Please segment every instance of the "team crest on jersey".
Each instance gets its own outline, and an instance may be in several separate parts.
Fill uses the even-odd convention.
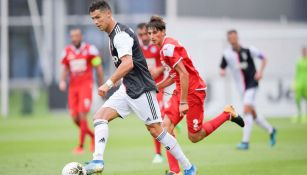
[[[155,47],[151,47],[150,52],[154,54],[155,53],[157,52],[157,48]]]
[[[242,51],[241,56],[243,60],[247,60],[248,59],[248,55],[244,52],[243,53]]]

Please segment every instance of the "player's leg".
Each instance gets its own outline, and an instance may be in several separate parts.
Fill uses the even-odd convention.
[[[108,123],[119,116],[124,117],[125,117],[130,114],[130,109],[127,102],[126,98],[127,96],[125,92],[125,88],[122,86],[112,95],[96,113],[94,116],[95,143],[95,150],[93,156],[93,160],[87,165],[85,167],[87,174],[92,174],[102,172],[104,167],[104,154],[109,135],[109,128]]]
[[[276,130],[263,116],[256,113],[255,106],[257,88],[251,88],[253,89],[249,89],[246,96],[245,97],[244,102],[246,106],[247,109],[248,107],[248,112],[250,112],[251,113],[256,124],[265,130],[266,130],[270,137],[270,145],[273,146],[276,144]]]
[[[91,108],[92,100],[92,83],[84,83],[82,87],[81,85],[79,92],[78,91],[79,97],[79,107],[80,127],[81,135],[80,135],[82,143],[84,143],[86,135],[88,134],[91,138],[91,140],[90,151],[94,152],[94,134],[90,129],[88,125],[87,119],[87,115]]]
[[[153,92],[146,92],[143,94],[137,99],[130,99],[129,101],[129,105],[136,113],[141,120],[143,120],[147,128],[151,135],[159,141],[166,149],[170,151],[173,155],[180,163],[186,172],[188,172],[184,174],[189,174],[194,175],[196,174],[196,170],[195,168],[190,162],[184,154],[180,146],[175,138],[164,129],[163,128],[161,124],[162,122],[161,114],[158,103],[156,97],[156,93],[152,91]],[[138,107],[142,105],[142,108]]]
[[[199,91],[195,93],[190,95],[189,96],[189,109],[186,115],[188,130],[188,135],[190,140],[194,143],[198,142],[208,136],[212,133],[224,123],[227,121],[232,121],[243,127],[244,123],[242,118],[238,115],[232,106],[226,106],[224,110],[221,114],[214,118],[204,123],[203,124],[204,114],[204,102],[206,95],[205,91]]]
[[[154,138],[153,141],[154,141],[155,151],[155,155],[152,161],[152,163],[162,163],[163,161],[163,159],[161,151],[161,143]],[[163,94],[162,89],[156,96],[158,101],[162,116],[163,119],[162,109],[163,107]]]
[[[179,108],[179,98],[177,95],[173,95],[169,100],[165,106],[164,112],[163,127],[164,128],[173,136],[175,137],[174,131],[175,125],[177,125],[182,119],[182,117],[180,117]],[[174,174],[180,174],[180,168],[178,160],[174,157],[170,151],[166,150],[166,153],[168,161],[169,167],[169,171],[168,173],[169,175]]]
[[[81,137],[81,126],[79,113],[78,98],[78,89],[75,87],[71,87],[70,85],[68,93],[68,105],[70,113],[75,124],[78,126],[79,130],[79,145],[71,151],[75,154],[80,154],[84,153],[83,147],[83,143]]]

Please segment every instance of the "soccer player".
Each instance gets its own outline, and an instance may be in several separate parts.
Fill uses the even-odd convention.
[[[146,59],[147,65],[152,77],[154,78],[156,84],[163,80],[164,76],[164,67],[161,62],[160,57],[159,48],[155,45],[151,43],[148,35],[146,23],[139,23],[137,27],[137,32],[138,36],[141,41],[141,46],[144,56]],[[154,138],[155,151],[155,155],[152,161],[152,163],[162,163],[163,161],[162,155],[161,152],[161,146],[160,142],[155,139]],[[156,95],[162,115],[162,119],[163,117],[163,106],[164,102],[163,100],[164,94],[163,90],[161,90]]]
[[[80,131],[79,144],[73,151],[74,153],[79,154],[84,152],[83,146],[84,147],[85,136],[88,135],[91,137],[90,151],[94,151],[94,135],[88,126],[87,119],[87,114],[90,110],[92,101],[92,92],[93,80],[92,69],[95,67],[99,84],[103,84],[103,69],[101,65],[102,60],[96,47],[88,43],[82,41],[82,33],[79,28],[75,28],[70,31],[71,42],[73,42],[65,48],[62,55],[62,59],[63,69],[60,77],[59,88],[61,91],[65,91],[67,87],[66,80],[68,76],[69,78],[68,101],[70,113],[75,123],[79,128]]]
[[[295,82],[295,99],[297,107],[298,113],[298,117],[295,118],[296,122],[300,122],[299,121],[301,118],[301,122],[305,122],[307,120],[306,118],[307,116],[303,116],[302,114],[301,105],[302,100],[304,99],[307,104],[307,49],[305,46],[302,50],[302,58],[299,59],[296,65]],[[306,112],[307,110],[307,105],[306,107]]]
[[[122,84],[119,88],[104,104],[96,113],[94,117],[95,137],[95,151],[93,155],[93,160],[88,163],[85,167],[87,174],[99,173],[103,171],[104,165],[104,154],[109,135],[109,128],[108,123],[116,118],[126,118],[131,112],[135,112],[138,118],[143,121],[150,134],[168,149],[181,164],[185,171],[185,175],[195,175],[195,171],[194,167],[186,157],[180,147],[175,138],[162,128],[161,123],[162,121],[161,114],[156,97],[156,88],[155,83],[151,76],[136,35],[135,34],[132,29],[120,23],[116,22],[112,15],[112,11],[109,5],[106,1],[99,0],[92,2],[89,8],[90,16],[97,27],[102,31],[106,32],[110,39],[110,50],[114,63],[117,68],[116,70],[106,82],[106,83],[99,87],[99,95],[104,96],[118,81],[122,80]],[[133,137],[129,133],[127,137]]]
[[[258,88],[258,82],[262,79],[264,70],[267,63],[267,60],[260,50],[254,47],[245,48],[240,45],[237,32],[236,30],[231,30],[227,32],[228,41],[232,47],[225,49],[221,62],[220,67],[220,75],[225,77],[225,70],[228,66],[231,70],[234,78],[238,89],[241,95],[243,100],[244,112],[244,116],[245,126],[243,130],[243,135],[242,142],[236,146],[241,150],[247,150],[249,147],[249,141],[252,128],[254,121],[261,127],[267,131],[270,137],[270,145],[274,146],[276,142],[276,131],[267,121],[267,120],[260,115],[256,113],[255,106],[256,93]],[[258,57],[261,61],[261,65],[259,70],[256,70],[256,67],[254,61]]]
[[[163,124],[167,128],[169,132],[173,134],[174,127],[185,117],[187,122],[188,132],[188,136],[191,142],[196,143],[208,136],[226,121],[230,120],[242,127],[244,126],[244,121],[236,112],[232,106],[227,105],[222,113],[208,122],[203,123],[204,115],[204,102],[206,95],[206,85],[205,83],[194,66],[191,59],[186,50],[178,41],[170,37],[166,37],[166,25],[162,18],[158,16],[152,16],[148,25],[148,32],[152,42],[161,48],[160,52],[163,63],[171,69],[170,74],[168,77],[157,85],[159,89],[164,88],[175,82],[176,83],[176,87],[171,98],[168,103],[165,113]],[[173,166],[176,162],[173,157],[168,151],[167,155],[170,166],[170,172],[167,174],[176,174],[180,173],[180,170],[173,170]]]

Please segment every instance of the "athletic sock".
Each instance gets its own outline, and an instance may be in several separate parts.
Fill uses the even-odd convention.
[[[220,115],[209,121],[204,123],[202,127],[206,134],[206,136],[208,136],[220,126],[225,122],[230,119],[230,114],[225,112],[221,113]]]
[[[108,138],[109,132],[108,125],[108,121],[106,120],[101,119],[97,119],[94,121],[95,135],[95,151],[93,154],[93,160],[103,160],[103,157],[106,145]]]
[[[164,130],[156,139],[164,145],[166,149],[170,151],[170,152],[180,163],[184,169],[185,170],[190,169],[192,166],[190,162],[184,154],[179,144],[178,144],[176,139],[165,130]]]
[[[80,120],[80,129],[79,127],[80,133],[80,139],[79,137],[80,141],[79,145],[82,149],[84,144],[86,134],[87,132],[87,124],[86,120]]]
[[[253,117],[251,113],[247,113],[246,115],[245,113],[244,121],[245,125],[243,129],[243,136],[242,141],[243,143],[247,143],[249,142],[252,129],[253,125]]]
[[[161,144],[158,140],[154,139],[155,150],[156,154],[160,154],[161,156]]]
[[[257,118],[255,120],[256,124],[263,128],[264,129],[270,134],[273,132],[273,128],[263,116],[259,115],[257,115]]]
[[[166,151],[168,162],[170,170],[171,171],[177,174],[178,173],[180,172],[180,168],[178,160],[169,152],[171,151]],[[172,136],[175,138],[175,137],[173,134]]]

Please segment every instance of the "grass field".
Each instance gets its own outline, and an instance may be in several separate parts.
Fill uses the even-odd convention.
[[[275,119],[270,120],[278,129],[278,142],[276,147],[272,148],[268,145],[268,135],[262,130],[255,126],[253,131],[250,151],[236,151],[235,146],[239,141],[241,137],[241,130],[231,123],[225,124],[220,130],[201,142],[196,144],[190,143],[187,139],[184,125],[183,132],[177,137],[185,152],[192,162],[197,165],[199,171],[198,175],[287,175],[291,174],[300,175],[307,175],[307,125],[299,124],[291,124],[288,119]],[[71,154],[71,150],[77,143],[77,129],[72,123],[69,117],[64,114],[43,115],[45,116],[23,117],[16,116],[6,119],[0,119],[0,174],[11,175],[59,175],[63,166],[67,163],[73,161],[83,162],[92,158],[88,150],[86,154],[77,156]],[[110,137],[105,156],[106,166],[103,174],[114,175],[124,174],[129,175],[163,175],[167,167],[166,162],[159,165],[155,165],[151,164],[154,149],[151,138],[142,123],[136,117],[132,116],[125,120],[116,120],[110,124]]]

